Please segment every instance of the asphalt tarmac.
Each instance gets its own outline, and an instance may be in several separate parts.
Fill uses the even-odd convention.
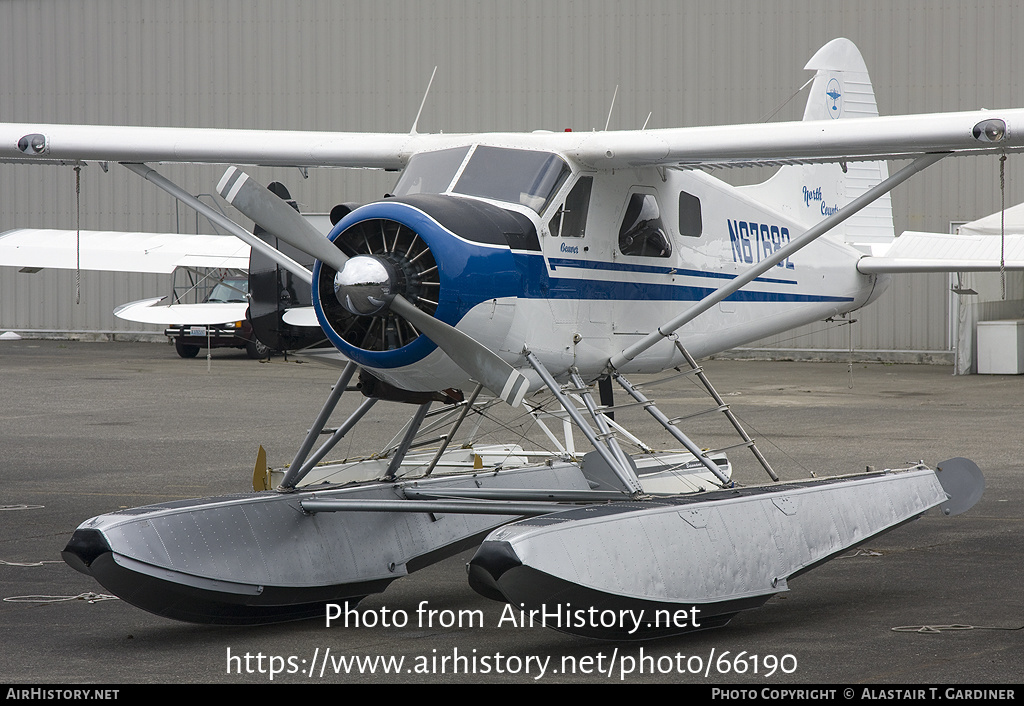
[[[791,581],[789,590],[719,629],[642,643],[601,642],[502,621],[503,606],[474,593],[465,580],[466,552],[402,579],[360,604],[377,627],[326,627],[324,619],[245,628],[178,623],[152,615],[117,600],[86,600],[104,588],[60,561],[59,553],[76,527],[90,517],[120,508],[248,490],[258,445],[266,447],[271,467],[288,464],[339,371],[276,357],[264,364],[232,350],[214,351],[211,359],[180,360],[169,346],[141,343],[94,343],[26,340],[0,342],[0,682],[24,684],[245,683],[665,683],[774,685],[789,684],[1018,684],[1024,681],[1024,539],[1022,535],[1024,378],[1015,376],[952,376],[948,367],[709,360],[705,368],[784,479],[858,472],[963,456],[975,460],[986,474],[986,494],[968,514],[948,519],[934,512]],[[411,406],[365,421],[337,450],[343,456],[378,450],[393,435]],[[670,415],[689,408],[696,393],[685,377],[652,394]],[[734,444],[723,420],[702,420],[690,433],[703,447]],[[768,480],[744,450],[734,450],[737,480],[749,484]],[[418,624],[417,608],[434,610],[437,624]],[[626,423],[648,432],[651,424],[624,412]],[[343,396],[338,415],[356,405],[358,394]],[[459,624],[458,616],[483,615],[483,624]],[[326,667],[310,676],[307,667],[313,660]],[[521,434],[513,419],[503,433]],[[921,626],[959,626],[920,631]]]

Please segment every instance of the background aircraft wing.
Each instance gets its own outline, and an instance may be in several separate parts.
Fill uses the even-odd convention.
[[[166,233],[96,231],[81,231],[80,236],[75,230],[35,229],[18,229],[0,233],[0,266],[157,273],[172,273],[176,267],[248,269],[250,247],[235,237],[222,235],[194,235]]]
[[[214,325],[245,320],[248,302],[208,302],[192,304],[178,304],[162,306],[156,306],[165,297],[160,297],[123,304],[114,310],[114,315],[123,319],[141,323],[165,325]]]
[[[319,328],[320,324],[316,316],[315,310],[312,306],[291,308],[284,313],[282,319],[284,323],[294,326],[313,328]]]

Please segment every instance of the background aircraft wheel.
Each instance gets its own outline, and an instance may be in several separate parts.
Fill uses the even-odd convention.
[[[254,336],[246,345],[246,350],[247,354],[250,359],[265,359],[270,357],[271,349]]]
[[[189,358],[194,358],[199,354],[200,347],[196,345],[185,344],[179,339],[175,339],[175,349],[178,355],[182,358],[188,359]]]

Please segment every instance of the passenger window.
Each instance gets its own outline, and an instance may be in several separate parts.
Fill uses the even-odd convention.
[[[652,194],[634,193],[630,198],[619,231],[619,250],[625,255],[668,258],[672,252],[671,242],[664,227],[656,197]]]
[[[586,223],[593,180],[593,177],[581,177],[571,190],[564,204],[555,214],[549,224],[549,230],[554,237],[583,237],[585,233]]]
[[[685,192],[680,192],[679,199],[679,232],[681,236],[696,237],[702,236],[702,222],[700,201],[697,197]]]

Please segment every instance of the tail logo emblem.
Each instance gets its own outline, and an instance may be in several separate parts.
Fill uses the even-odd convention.
[[[834,119],[841,117],[841,102],[842,94],[840,85],[837,79],[834,78],[829,81],[826,91],[826,104],[829,116]]]

